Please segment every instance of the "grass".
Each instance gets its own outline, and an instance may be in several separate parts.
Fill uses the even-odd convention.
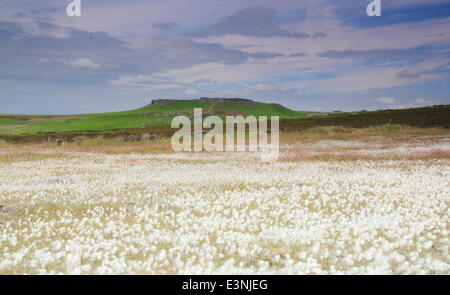
[[[280,133],[280,143],[292,146],[287,149],[282,149],[281,161],[293,162],[311,160],[349,161],[360,160],[419,160],[450,159],[450,152],[446,149],[433,148],[433,144],[442,143],[442,140],[450,137],[450,130],[442,128],[421,128],[402,125],[381,125],[365,128],[354,128],[335,126],[317,127],[301,131],[293,132],[284,132]],[[401,147],[409,150],[407,154],[403,154],[395,149]],[[425,150],[421,149],[414,151],[414,147],[429,147]],[[342,144],[333,144],[333,141]],[[326,145],[323,141],[327,141]]]
[[[281,152],[285,151],[282,146],[315,143],[323,140],[354,141],[364,142],[366,146],[352,148],[351,146],[339,147],[333,146],[317,147],[313,146],[298,148],[283,156],[279,159],[283,161],[314,160],[326,160],[378,159],[380,156],[364,155],[357,153],[361,150],[373,148],[372,142],[382,143],[388,149],[406,143],[423,144],[436,142],[443,137],[450,137],[450,130],[442,128],[421,128],[402,125],[382,125],[364,128],[354,128],[335,126],[316,127],[300,131],[286,132],[280,132]],[[84,138],[72,143],[64,143],[59,147],[54,141],[46,142],[15,143],[0,140],[0,162],[23,161],[28,159],[32,151],[45,150],[51,152],[41,157],[51,157],[55,154],[63,154],[73,152],[89,152],[115,154],[129,154],[133,153],[144,154],[173,153],[170,137],[162,137],[153,141],[131,142],[124,142],[121,137],[110,137],[97,136]],[[418,154],[410,153],[411,159],[448,159],[450,156],[448,151],[431,150]],[[387,158],[394,158],[392,154]],[[141,136],[150,136],[145,133]]]
[[[280,116],[280,130],[286,134],[297,133],[319,135],[324,132],[328,134],[330,130],[325,131],[320,128],[344,128],[340,131],[333,131],[345,137],[348,132],[348,128],[358,129],[381,128],[378,133],[394,134],[403,132],[399,125],[405,125],[421,129],[440,128],[450,128],[450,105],[411,109],[348,113],[310,118],[304,118],[303,114],[287,109],[280,105],[259,103],[252,104],[240,103],[222,103],[200,102],[196,100],[184,100],[182,101],[174,101],[166,105],[149,105],[139,109],[122,112],[94,114],[56,116],[43,116],[9,115],[9,120],[5,120],[6,116],[1,116],[3,123],[0,122],[0,139],[22,143],[46,141],[50,135],[53,142],[56,138],[84,136],[94,137],[101,135],[107,138],[123,137],[129,135],[141,136],[146,133],[163,137],[171,137],[175,130],[170,128],[170,122],[175,115],[181,115],[192,116],[192,112],[195,107],[201,107],[205,115],[214,114],[223,117],[230,115]],[[151,121],[150,126],[142,126],[143,122]],[[420,136],[422,131],[418,131]]]
[[[403,137],[412,136],[423,136],[450,135],[450,130],[443,128],[435,127],[437,128],[422,128],[398,124],[394,125],[386,124],[381,125],[362,128],[356,128],[337,126],[325,126],[309,128],[304,130],[285,132],[280,132],[280,140],[285,143],[301,140],[307,140],[309,141],[331,139],[338,140],[352,140],[366,137],[377,136],[390,137],[399,140]]]
[[[68,143],[64,142],[60,147],[53,141],[49,143],[45,142],[32,142],[26,144],[2,141],[0,139],[0,163],[3,162],[20,161],[28,159],[29,154],[29,150],[44,149],[49,149],[57,154],[68,152],[96,152],[114,154],[141,153],[168,153],[172,152],[169,138],[163,138],[152,141],[132,142],[125,142],[120,138],[106,138],[99,136],[95,137],[85,138],[72,143]],[[43,155],[43,159],[47,156],[51,158],[53,155]],[[19,158],[14,155],[20,154]]]
[[[0,124],[5,123],[11,123],[20,122],[21,120],[16,118],[10,117],[0,117]]]
[[[280,124],[281,130],[288,132],[305,130],[316,127],[329,126],[339,126],[355,128],[364,128],[382,125],[388,126],[401,125],[405,125],[423,128],[441,127],[442,128],[450,128],[450,105],[439,105],[441,106],[428,107],[411,109],[389,110],[383,110],[371,112],[364,112],[346,113],[319,117],[300,119],[283,120]]]
[[[7,136],[18,135],[22,136],[33,135],[59,133],[90,132],[108,132],[141,127],[145,123],[151,121],[150,126],[169,126],[173,117],[177,115],[191,115],[194,108],[203,108],[205,114],[232,115],[278,116],[282,119],[295,118],[301,118],[303,115],[277,104],[256,103],[252,104],[240,103],[223,103],[201,102],[197,100],[175,100],[166,105],[150,105],[134,110],[119,112],[74,115],[56,116],[49,116],[5,115],[0,118],[0,135]]]
[[[231,104],[218,104],[213,107],[213,113],[222,114],[240,114],[244,115],[265,116],[280,116],[281,119],[300,118],[305,116],[302,114],[284,107],[278,104],[273,104],[257,103],[253,104],[237,103]]]

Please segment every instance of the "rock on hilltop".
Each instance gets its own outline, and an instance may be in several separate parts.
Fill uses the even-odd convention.
[[[224,103],[243,103],[252,104],[256,103],[252,100],[243,98],[215,98],[201,97],[197,100],[200,102]],[[171,102],[177,101],[179,100],[165,99],[155,99],[150,103],[153,105],[166,105],[170,103]]]

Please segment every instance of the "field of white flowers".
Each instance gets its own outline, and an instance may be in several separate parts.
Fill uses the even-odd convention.
[[[31,149],[24,151],[0,151],[0,201],[0,274],[317,274],[450,274],[449,241],[450,162],[449,158],[413,159],[384,156],[398,154],[402,156],[423,151],[450,149],[447,138],[426,146],[397,145],[390,148],[357,142],[326,141],[312,145],[287,146],[277,163],[260,163],[258,155],[245,153],[215,154],[153,154],[137,153],[119,154],[59,151],[55,149]],[[342,153],[373,150],[374,159],[326,160],[315,159],[283,160],[296,150],[320,154],[321,149],[331,147],[339,148]]]

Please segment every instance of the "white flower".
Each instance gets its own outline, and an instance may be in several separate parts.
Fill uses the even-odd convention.
[[[0,274],[19,270],[28,273],[122,274],[127,273],[172,274],[409,274],[450,273],[449,256],[448,222],[450,210],[448,206],[450,167],[450,160],[408,160],[407,155],[443,147],[442,142],[413,146],[404,142],[390,149],[376,143],[367,148],[367,143],[350,141],[327,141],[308,145],[312,153],[323,154],[329,146],[337,148],[336,154],[355,152],[373,157],[369,160],[347,161],[310,160],[291,162],[260,163],[258,157],[251,154],[131,154],[77,153],[56,154],[51,150],[33,150],[36,160],[0,163],[0,203],[10,207],[9,213],[1,213],[3,223],[0,229]],[[395,154],[396,160],[377,159]],[[128,165],[130,161],[139,165]]]

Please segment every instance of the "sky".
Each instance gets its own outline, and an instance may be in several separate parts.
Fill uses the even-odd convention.
[[[450,0],[381,0],[381,16],[369,17],[366,12],[367,0],[162,0],[81,0],[81,16],[67,16],[66,8],[70,1],[62,0],[0,0],[0,113],[61,114],[119,111],[141,107],[158,98],[181,99],[194,99],[200,97],[242,97],[264,102],[279,103],[296,110],[325,111],[341,110],[346,111],[418,107],[437,104],[450,104]]]

